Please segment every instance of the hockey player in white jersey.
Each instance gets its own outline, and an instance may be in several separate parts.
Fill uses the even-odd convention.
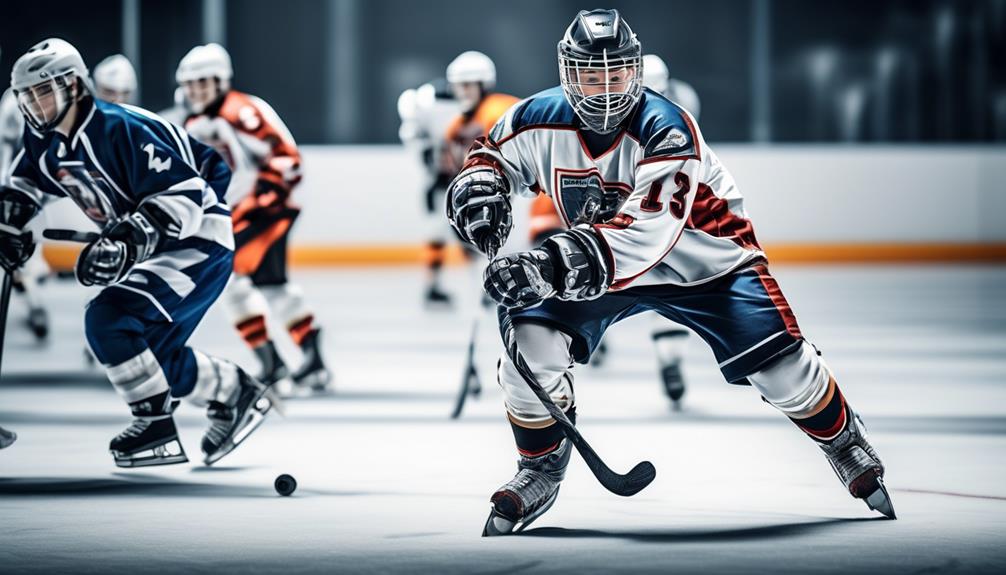
[[[22,295],[28,308],[26,324],[37,340],[44,341],[49,335],[49,315],[41,294],[41,282],[50,272],[41,250],[37,251],[20,269],[15,271],[12,278],[15,291]],[[12,161],[21,149],[24,124],[14,93],[11,89],[7,89],[0,98],[0,185],[7,185]],[[35,225],[36,231],[40,231],[39,225]]]
[[[580,11],[558,45],[560,86],[537,94],[512,107],[485,140],[471,150],[465,167],[448,189],[448,216],[464,239],[492,257],[506,240],[511,227],[510,193],[537,190],[554,198],[569,229],[547,239],[540,248],[493,258],[484,275],[486,291],[499,304],[504,341],[514,341],[538,382],[572,421],[577,414],[571,365],[586,362],[604,331],[613,321],[651,310],[694,330],[712,349],[727,382],[753,385],[764,399],[786,415],[821,448],[848,492],[892,519],[894,510],[883,483],[884,467],[867,440],[862,422],[846,401],[826,363],[802,336],[793,312],[769,271],[734,179],[705,143],[693,118],[680,107],[641,85],[641,49],[638,40],[616,10]],[[524,380],[507,354],[501,358],[498,376],[519,455],[517,475],[493,493],[485,536],[522,530],[555,502],[571,454],[569,441]],[[612,191],[625,197],[615,210],[599,211]]]
[[[399,130],[399,136],[406,149],[420,161],[425,175],[422,183],[423,203],[429,218],[429,238],[426,250],[426,262],[429,278],[425,298],[426,304],[450,304],[450,295],[439,285],[447,246],[448,234],[453,235],[443,222],[443,199],[447,185],[456,173],[449,173],[443,169],[447,130],[459,113],[460,108],[445,78],[437,78],[416,88],[407,89],[399,97],[397,107],[401,122]]]
[[[44,194],[68,197],[103,231],[89,238],[76,263],[75,274],[81,285],[104,287],[87,305],[84,330],[94,356],[104,365],[112,385],[132,409],[134,423],[109,442],[116,465],[126,467],[187,462],[172,416],[178,397],[188,396],[194,404],[206,407],[210,425],[202,441],[205,462],[210,465],[231,451],[252,432],[273,405],[266,388],[233,364],[187,347],[186,342],[226,285],[233,263],[234,238],[224,194],[231,175],[225,163],[212,149],[146,110],[95,100],[93,84],[80,53],[66,41],[52,37],[37,44],[14,63],[11,84],[26,124],[23,148],[14,160],[9,185],[0,190],[0,265],[9,272],[20,267],[33,253],[36,241],[26,224],[40,212]]]
[[[123,104],[133,104],[136,90],[138,85],[135,70],[127,57],[121,54],[115,54],[104,59],[94,68],[93,79],[96,90],[96,97],[110,103]]]

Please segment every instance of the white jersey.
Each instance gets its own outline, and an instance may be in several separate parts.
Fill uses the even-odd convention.
[[[483,147],[473,147],[466,165],[489,164],[506,175],[511,190],[547,193],[567,226],[581,225],[593,230],[606,248],[611,270],[611,290],[650,285],[672,284],[684,286],[704,283],[763,258],[734,179],[704,142],[693,118],[683,109],[652,90],[645,89],[634,115],[614,138],[610,147],[595,157],[589,151],[578,129],[578,120],[559,86],[531,97],[513,106],[492,130]],[[584,224],[579,222],[587,188],[617,189],[625,198],[617,216],[604,223]]]
[[[459,105],[450,92],[445,81],[435,80],[416,89],[409,89],[402,93],[398,101],[398,109],[401,121],[399,135],[403,144],[422,161],[431,183],[437,179],[442,162],[441,157],[445,150],[447,129],[461,112]]]

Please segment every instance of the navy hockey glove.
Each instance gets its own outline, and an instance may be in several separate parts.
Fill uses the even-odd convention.
[[[119,281],[127,275],[134,265],[150,258],[159,245],[161,234],[157,227],[142,213],[134,213],[111,226],[108,232],[85,247],[78,258],[75,270],[76,277],[81,285],[110,285]]]
[[[509,184],[494,168],[479,165],[464,170],[451,182],[447,192],[447,215],[453,227],[464,241],[477,247],[483,254],[495,253],[506,241],[513,226],[511,205],[509,199]]]
[[[488,295],[499,304],[505,307],[522,309],[536,306],[549,297],[567,300],[581,301],[595,299],[606,292],[611,280],[609,274],[610,266],[594,233],[584,229],[571,229],[546,239],[541,248],[497,258],[487,267],[484,276],[484,287]]]

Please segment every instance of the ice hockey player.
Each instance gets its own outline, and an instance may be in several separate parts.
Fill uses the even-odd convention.
[[[658,364],[659,373],[665,392],[675,409],[679,409],[681,400],[686,390],[682,364],[689,332],[676,325],[668,326],[666,320],[657,314],[651,314],[653,321],[651,336]],[[699,105],[697,93],[685,82],[670,78],[666,64],[658,55],[646,54],[643,58],[642,85],[663,95],[686,110],[697,122]],[[540,193],[531,204],[530,233],[531,246],[538,246],[548,237],[568,227],[556,210],[552,198]],[[607,353],[606,341],[601,340],[591,358],[591,365],[600,365]],[[616,201],[620,201],[620,196],[615,195]]]
[[[14,271],[12,279],[15,291],[23,295],[28,308],[26,325],[38,341],[43,341],[47,339],[49,332],[49,315],[40,293],[40,284],[50,271],[40,249],[19,269]],[[24,124],[13,90],[7,89],[0,97],[0,185],[7,185],[12,160],[21,149]]]
[[[206,407],[210,425],[202,441],[205,463],[213,463],[234,449],[255,429],[272,405],[267,388],[234,365],[186,346],[186,342],[227,282],[232,265],[233,237],[229,211],[223,197],[231,172],[216,152],[146,110],[97,101],[89,73],[79,52],[63,39],[51,38],[34,45],[13,66],[11,85],[26,123],[23,148],[15,159],[9,185],[0,191],[0,263],[7,271],[19,268],[34,251],[34,235],[24,227],[40,211],[42,194],[68,197],[103,231],[83,248],[74,271],[81,285],[105,287],[87,305],[84,330],[95,357],[104,365],[112,385],[131,408],[135,421],[109,443],[116,465],[128,467],[187,462],[172,416],[179,396]]]
[[[537,380],[572,420],[577,416],[571,365],[585,361],[609,324],[640,312],[653,311],[693,329],[712,349],[727,382],[749,383],[820,446],[847,490],[890,518],[895,514],[882,480],[885,469],[867,440],[862,422],[846,401],[828,367],[802,336],[794,315],[767,266],[733,178],[705,143],[691,115],[665,98],[641,86],[641,45],[617,10],[580,11],[557,46],[561,86],[537,94],[512,107],[485,140],[471,150],[464,169],[448,188],[448,215],[462,237],[492,257],[506,239],[511,228],[510,193],[537,189],[555,197],[564,217],[576,225],[547,239],[540,248],[494,258],[484,272],[486,292],[499,304],[503,339],[513,338]],[[570,457],[570,445],[506,355],[502,356],[498,375],[519,455],[518,474],[493,494],[485,536],[522,530],[554,503]],[[614,189],[628,196],[619,209],[600,213],[602,197]]]
[[[114,54],[101,61],[94,69],[93,79],[96,90],[96,97],[107,102],[122,104],[133,104],[137,85],[137,79],[135,71],[128,58],[121,54]]]
[[[440,285],[441,270],[444,263],[448,234],[454,236],[443,220],[443,200],[447,186],[457,172],[447,173],[443,168],[444,163],[442,156],[445,150],[447,129],[459,113],[458,105],[445,78],[438,78],[413,89],[407,89],[400,95],[397,106],[401,122],[398,135],[408,151],[420,160],[425,176],[422,184],[423,202],[429,223],[429,240],[427,244],[426,264],[429,278],[425,298],[427,304],[450,304],[450,298]]]
[[[320,330],[299,286],[289,282],[287,274],[287,242],[290,230],[300,211],[291,201],[291,194],[301,178],[300,155],[293,137],[271,107],[262,100],[230,88],[233,71],[230,56],[222,46],[213,43],[192,48],[182,59],[177,67],[176,80],[183,91],[191,114],[184,125],[194,137],[214,147],[235,171],[227,196],[232,207],[236,247],[233,277],[225,295],[235,326],[262,364],[261,381],[270,384],[282,381],[280,395],[322,393],[328,389],[332,376],[322,359]],[[270,311],[278,317],[303,353],[303,363],[292,376],[293,388],[289,387],[290,373],[267,330],[267,316]]]

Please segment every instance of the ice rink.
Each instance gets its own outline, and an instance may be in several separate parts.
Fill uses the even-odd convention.
[[[900,519],[888,522],[846,494],[817,447],[749,388],[726,385],[701,340],[690,339],[684,368],[689,387],[682,412],[672,412],[659,384],[646,318],[635,318],[610,330],[610,358],[601,368],[578,367],[579,428],[612,467],[623,472],[641,459],[651,459],[659,472],[653,485],[627,500],[605,492],[575,455],[556,506],[519,537],[480,538],[490,494],[515,472],[515,454],[492,370],[499,347],[494,321],[482,321],[479,367],[486,390],[468,404],[460,421],[449,420],[475,306],[473,297],[446,313],[422,309],[420,268],[295,270],[327,331],[325,347],[337,378],[334,396],[288,402],[285,419],[273,414],[248,442],[211,469],[200,465],[199,440],[207,422],[202,412],[184,403],[177,416],[190,460],[189,464],[136,470],[117,470],[106,450],[109,439],[130,423],[129,413],[99,372],[85,365],[81,310],[89,292],[70,281],[48,282],[45,294],[52,307],[54,330],[49,345],[39,347],[23,327],[22,301],[12,301],[0,396],[0,424],[19,433],[18,443],[0,453],[0,572],[255,572],[576,573],[897,573],[1006,573],[1006,267],[774,267],[804,332],[823,352],[850,402],[863,416],[888,470],[887,480]],[[251,355],[216,308],[194,338],[194,345],[251,365]],[[272,480],[281,472],[295,475],[300,487],[289,499],[275,494]],[[463,269],[449,272],[456,293],[467,280]]]

